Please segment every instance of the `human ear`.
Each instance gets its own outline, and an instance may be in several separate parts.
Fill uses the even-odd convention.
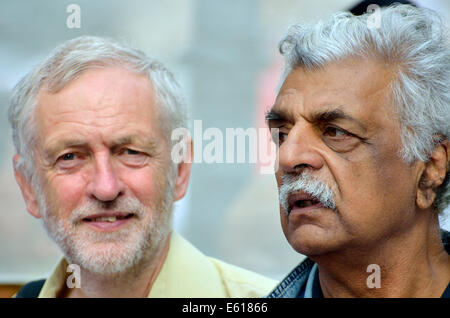
[[[184,197],[187,191],[190,175],[192,163],[193,153],[193,143],[191,138],[186,138],[185,142],[186,147],[185,154],[183,159],[177,166],[177,174],[174,187],[174,201],[178,201]]]
[[[445,179],[447,172],[449,169],[449,161],[450,155],[449,142],[448,140],[444,140],[436,146],[432,153],[428,162],[424,163],[423,171],[420,177],[416,199],[417,206],[422,209],[426,209],[430,207],[435,200],[438,186],[441,186]]]
[[[15,178],[21,190],[21,192],[25,202],[27,211],[33,216],[37,218],[41,218],[41,214],[39,213],[37,197],[36,196],[30,181],[24,174],[17,166],[17,164],[20,158],[20,154],[16,154],[13,158],[13,162],[14,172]]]

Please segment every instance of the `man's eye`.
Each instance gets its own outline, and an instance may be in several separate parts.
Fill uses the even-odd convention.
[[[286,133],[279,132],[277,133],[272,133],[271,135],[272,141],[279,144],[280,146],[287,138],[288,134]]]
[[[74,160],[75,158],[75,154],[73,153],[67,153],[68,154],[64,154],[62,157],[61,155],[61,160],[69,161],[70,160]]]
[[[77,166],[81,163],[83,158],[82,155],[77,154],[73,153],[67,153],[62,155],[57,159],[56,164],[59,168],[64,169],[68,169],[73,168]]]
[[[122,161],[124,163],[128,165],[137,167],[145,165],[147,163],[148,157],[145,152],[138,151],[131,149],[126,148],[119,154]]]
[[[342,129],[336,128],[338,127],[329,126],[325,128],[324,133],[325,136],[337,138],[341,137],[352,136],[348,132]]]
[[[271,128],[270,130],[270,134],[273,142],[280,144],[284,142],[287,139],[288,133],[281,131],[280,128],[276,127],[278,128]]]
[[[140,152],[130,149],[125,149],[125,150],[124,152],[129,155],[138,155],[139,153]]]
[[[288,134],[283,132],[279,132],[278,136],[279,135],[278,139],[279,137],[279,142],[280,144],[284,142],[287,139],[288,135]]]

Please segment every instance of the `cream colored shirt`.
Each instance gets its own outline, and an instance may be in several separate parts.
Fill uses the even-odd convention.
[[[267,295],[274,287],[277,282],[273,280],[249,271],[206,256],[178,234],[172,231],[168,253],[165,261],[149,293],[148,298],[224,298],[231,297],[236,298],[259,297]],[[52,274],[46,281],[40,293],[38,298],[55,298],[65,287],[67,278],[70,273],[65,273],[68,265],[66,260],[62,259]]]

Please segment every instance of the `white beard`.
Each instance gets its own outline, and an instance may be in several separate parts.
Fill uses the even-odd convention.
[[[81,222],[82,218],[104,210],[100,201],[91,201],[72,211],[69,220],[63,220],[57,217],[50,206],[45,202],[45,198],[42,194],[38,195],[39,210],[42,211],[44,226],[49,236],[60,247],[69,263],[78,265],[83,269],[93,273],[105,275],[114,275],[138,269],[141,265],[150,259],[153,253],[165,239],[170,232],[173,202],[173,187],[171,182],[167,182],[165,192],[160,203],[150,207],[145,207],[135,196],[117,200],[113,205],[116,210],[125,211],[136,214],[126,228],[112,233],[104,233],[96,232]]]

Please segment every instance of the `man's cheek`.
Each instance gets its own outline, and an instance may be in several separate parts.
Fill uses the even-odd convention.
[[[165,187],[165,180],[163,175],[159,174],[154,171],[153,172],[147,171],[136,171],[133,173],[129,173],[125,175],[120,180],[125,183],[126,191],[131,191],[131,195],[137,198],[141,202],[145,205],[151,207],[155,207],[155,202],[159,202],[159,200],[162,200],[164,194],[163,190]]]
[[[282,175],[281,171],[278,170],[275,174],[275,178],[277,183],[278,189],[279,191],[279,189],[282,185]]]
[[[59,182],[55,182],[52,186],[48,196],[50,202],[49,203],[50,206],[59,210],[53,212],[58,214],[65,213],[70,214],[70,211],[74,210],[82,201],[83,191],[84,187],[79,183],[74,180],[67,179]]]

